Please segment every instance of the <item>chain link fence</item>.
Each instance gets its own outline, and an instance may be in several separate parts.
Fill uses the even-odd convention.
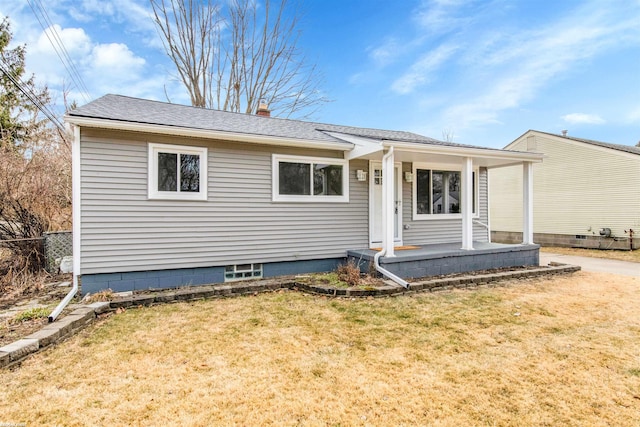
[[[46,261],[46,270],[51,273],[57,273],[59,266],[59,261],[57,264],[55,259],[60,259],[66,256],[72,256],[73,252],[73,236],[71,231],[61,231],[57,232],[44,233],[44,249]]]

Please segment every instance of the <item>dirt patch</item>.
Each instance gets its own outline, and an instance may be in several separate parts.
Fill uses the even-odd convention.
[[[351,286],[347,283],[340,280],[335,273],[311,273],[313,274],[301,275],[295,277],[296,282],[313,286],[330,287],[338,289],[377,289],[387,286],[383,277],[377,273],[374,275],[365,274],[360,276],[360,283],[356,286]],[[415,283],[428,281],[432,281],[437,279],[487,275],[492,274],[508,272],[538,270],[546,268],[545,266],[518,266],[516,267],[507,267],[492,269],[480,270],[469,272],[459,273],[444,275],[429,276],[418,278],[407,279],[411,283]]]
[[[58,286],[63,282],[71,282],[72,278],[71,275],[64,275],[52,276],[47,274],[44,277],[35,279],[44,281],[46,278],[46,283],[36,287],[30,287],[28,292],[9,292],[0,297],[0,312],[14,307],[18,307],[24,305],[30,301],[36,300],[44,304],[48,304],[54,301],[62,299],[69,292],[69,287],[64,287]]]
[[[49,281],[42,285],[28,287],[29,291],[20,293],[14,292],[0,297],[0,347],[15,341],[39,330],[48,322],[46,317],[64,297],[69,292],[70,288],[66,286],[62,287],[58,285],[62,282],[71,280],[70,274],[54,277],[59,280]],[[41,307],[47,314],[37,318],[18,320],[17,317],[24,313]],[[47,274],[46,278],[50,280],[55,279]],[[39,278],[36,280],[43,280],[43,278]]]
[[[38,331],[47,324],[48,320],[47,317],[41,318],[18,322],[12,322],[9,320],[0,321],[0,347],[6,345],[23,338],[33,333]]]

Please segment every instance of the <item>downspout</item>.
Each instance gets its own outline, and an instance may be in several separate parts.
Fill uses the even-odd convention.
[[[394,274],[382,267],[379,263],[379,258],[385,255],[386,249],[383,247],[381,251],[377,252],[374,256],[374,263],[376,270],[393,281],[400,285],[406,289],[409,289],[409,283],[404,280],[398,276]]]
[[[76,294],[78,290],[78,282],[77,275],[73,273],[73,287],[65,297],[58,305],[48,317],[48,322],[51,323],[55,321],[55,320]]]
[[[386,248],[384,242],[385,238],[383,241],[382,249],[374,255],[374,263],[376,270],[382,274],[396,283],[408,290],[410,284],[401,278],[382,267],[379,262],[379,259],[386,254]],[[383,166],[383,170],[385,169],[384,165],[388,160],[393,153],[393,146],[391,146],[386,154],[385,153],[382,160]],[[385,225],[384,234],[383,234],[386,238],[386,221],[383,221]],[[391,173],[394,174],[394,166],[392,165],[391,169]],[[386,208],[386,206],[383,206],[383,213]],[[383,177],[384,180],[387,180],[388,178]]]
[[[54,322],[56,319],[77,293],[79,288],[78,279],[80,272],[80,200],[80,126],[73,126],[72,159],[72,203],[73,263],[73,285],[71,290],[51,313],[48,317],[48,323]]]

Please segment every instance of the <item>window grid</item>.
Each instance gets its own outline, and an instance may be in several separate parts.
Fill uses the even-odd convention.
[[[272,200],[279,202],[348,202],[349,180],[349,174],[348,161],[341,159],[294,156],[273,154],[272,171]]]
[[[461,171],[453,169],[447,170],[438,170],[430,168],[426,166],[414,166],[414,184],[413,189],[414,211],[414,220],[442,218],[459,217],[461,213],[461,201],[459,200],[461,196]],[[478,217],[477,194],[478,190],[477,183],[477,177],[478,169],[472,171],[472,212],[474,216]]]
[[[177,200],[207,200],[207,148],[153,143],[148,143],[148,199]]]
[[[231,265],[225,267],[225,282],[243,280],[255,279],[263,277],[263,269],[261,263],[257,263],[253,264],[249,264]]]

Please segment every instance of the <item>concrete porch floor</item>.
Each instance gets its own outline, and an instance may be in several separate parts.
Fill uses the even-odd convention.
[[[518,266],[539,266],[539,245],[506,244],[483,242],[473,242],[474,250],[462,250],[460,241],[453,243],[418,245],[416,249],[396,250],[394,257],[381,257],[380,262],[381,266],[393,273],[405,279],[475,271]],[[356,262],[362,271],[368,271],[373,261],[376,251],[371,248],[347,250],[347,258]]]

